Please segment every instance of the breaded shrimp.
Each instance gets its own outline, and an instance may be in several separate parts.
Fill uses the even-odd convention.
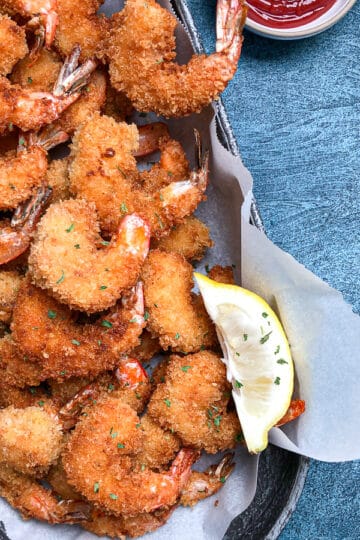
[[[28,50],[26,39],[25,30],[17,25],[15,21],[11,20],[8,16],[0,14],[0,75],[6,75],[11,72],[15,64],[27,54]]]
[[[100,112],[101,109],[105,102],[106,94],[106,79],[104,74],[100,71],[95,71],[92,75],[86,87],[82,90],[82,94],[79,99],[63,112],[57,123],[61,128],[70,135],[73,135],[76,130],[91,117],[94,112]]]
[[[56,419],[55,415],[48,412],[40,407],[33,406],[23,409],[17,409],[11,406],[4,409],[0,410],[0,463],[5,464],[19,472],[26,474],[37,475],[43,475],[58,458],[62,448],[62,430],[60,422]]]
[[[18,409],[22,409],[33,406],[39,406],[48,400],[48,396],[41,386],[35,387],[27,387],[20,389],[16,387],[7,385],[0,385],[0,408],[8,407],[11,405]]]
[[[41,126],[54,122],[64,110],[77,100],[80,95],[80,89],[87,84],[89,75],[96,68],[96,62],[89,60],[77,69],[80,48],[75,48],[73,52],[65,61],[59,75],[58,79],[52,92],[35,92],[27,88],[23,88],[15,84],[11,85],[10,81],[6,78],[0,76],[0,133],[12,128],[14,124],[24,131],[33,130],[38,130]]]
[[[54,403],[56,407],[60,408],[68,403],[79,391],[90,383],[92,379],[91,377],[77,377],[73,376],[64,380],[50,379],[47,382],[50,389],[50,394],[52,402]]]
[[[178,253],[188,260],[199,260],[203,258],[206,249],[211,247],[213,243],[210,237],[209,230],[206,225],[194,216],[189,216],[184,219],[184,222],[174,227],[171,231],[169,235],[152,242],[152,247],[167,252],[173,252]]]
[[[57,21],[57,0],[1,0],[1,9],[11,15],[19,15],[24,18],[28,19],[31,18],[28,24],[30,28],[34,28],[36,32],[37,43],[34,50],[38,50],[42,45],[45,42],[46,47],[50,47],[54,38]]]
[[[38,386],[46,377],[38,364],[32,362],[23,354],[18,350],[10,335],[5,335],[0,341],[0,386],[11,386],[20,388],[28,386]]]
[[[167,169],[162,169],[162,162],[153,172],[139,173],[133,154],[138,148],[138,132],[134,125],[130,126],[124,123],[117,123],[110,117],[95,115],[77,131],[73,139],[71,154],[70,177],[71,189],[74,195],[95,203],[99,217],[101,229],[111,233],[115,231],[122,216],[126,213],[136,212],[150,224],[152,236],[162,236],[175,224],[181,222],[185,216],[192,213],[202,199],[208,180],[208,160],[206,155],[197,171],[193,171],[186,180],[172,182]],[[157,191],[148,192],[141,188],[142,178],[152,183],[158,182],[161,170],[161,186],[165,177],[168,185]],[[164,167],[170,163],[177,173],[184,169],[183,154],[176,165],[168,156],[164,161]],[[173,155],[169,150],[166,156]],[[176,142],[177,156],[179,147]]]
[[[16,208],[33,194],[34,188],[38,188],[43,183],[46,173],[48,165],[47,156],[47,150],[67,140],[68,138],[67,134],[58,128],[51,129],[45,129],[37,134],[32,134],[28,136],[20,135],[17,153],[15,156],[11,154],[0,160],[0,210],[7,210]]]
[[[177,23],[176,18],[153,0],[128,0],[122,12],[112,15],[110,34],[103,53],[109,62],[111,83],[117,90],[125,92],[137,110],[146,112],[153,111],[166,117],[183,116],[199,111],[219,96],[235,73],[240,55],[242,42],[241,32],[245,21],[246,9],[241,0],[219,0],[217,4],[217,52],[209,56],[203,55],[194,55],[188,64],[179,66],[174,60],[176,55],[174,33]]]
[[[182,256],[176,253],[168,253],[156,250],[150,252],[142,270],[142,277],[144,284],[145,307],[149,315],[147,328],[154,335],[159,337],[160,345],[165,349],[170,347],[175,351],[188,353],[197,351],[202,348],[208,348],[216,345],[215,329],[206,312],[200,298],[190,293],[193,286],[193,268]]]
[[[78,2],[75,7],[73,0],[57,0],[58,6],[57,10],[59,18],[55,37],[55,46],[63,56],[67,56],[76,44],[80,45],[81,49],[81,61],[94,57],[97,50],[105,36],[107,29],[107,21],[105,16],[95,14],[103,2],[103,0],[84,0]]]
[[[191,465],[199,455],[191,449],[182,449],[173,462],[169,472],[156,473],[150,469],[143,470],[137,458],[143,444],[144,434],[140,428],[141,422],[136,413],[126,404],[120,400],[108,396],[98,401],[96,405],[89,410],[87,416],[82,417],[69,437],[69,441],[63,455],[63,463],[69,483],[90,501],[112,513],[134,515],[144,512],[149,512],[158,508],[172,506],[179,496],[190,475]]]
[[[42,49],[34,62],[34,59],[27,56],[16,65],[10,76],[11,82],[29,90],[35,92],[49,92],[51,93],[59,75],[62,65],[62,61],[56,52],[45,49]]]
[[[118,122],[125,121],[126,118],[131,115],[133,111],[133,107],[130,101],[123,92],[117,92],[111,85],[109,81],[107,81],[106,96],[106,100],[103,106],[102,111],[104,115],[112,117]]]
[[[33,279],[37,285],[47,290],[62,303],[68,304],[71,308],[91,313],[103,310],[114,305],[124,291],[135,285],[149,246],[149,226],[136,214],[127,215],[121,222],[117,232],[109,243],[101,238],[94,205],[81,199],[74,200],[70,199],[51,205],[40,221],[31,248],[29,259],[29,270]]]
[[[209,454],[235,447],[238,436],[241,432],[239,421],[235,411],[228,412],[227,408],[231,393],[231,389],[226,377],[226,369],[219,356],[209,351],[202,351],[195,354],[182,357],[174,355],[170,357],[165,376],[165,382],[158,385],[150,400],[148,407],[148,414],[152,417],[164,428],[173,430],[180,438],[185,445],[200,449],[205,449]]]
[[[16,260],[26,252],[30,244],[34,230],[41,215],[51,195],[51,189],[42,184],[28,200],[19,205],[10,220],[6,219],[0,222],[0,265]]]
[[[149,361],[158,353],[162,350],[160,346],[158,338],[154,337],[145,329],[139,338],[140,344],[128,354],[133,357],[144,363]],[[147,315],[144,316],[147,317]]]
[[[53,493],[29,476],[16,472],[12,469],[5,466],[0,466],[0,496],[4,497],[14,508],[19,510],[24,519],[34,518],[51,523],[77,523],[81,521],[89,519],[90,513],[90,505],[83,501],[63,500],[59,502]]]
[[[0,270],[0,321],[5,323],[9,323],[11,321],[13,308],[15,304],[19,288],[23,278],[17,271],[11,270]]]
[[[160,470],[168,465],[175,457],[181,446],[180,439],[174,434],[161,428],[159,424],[154,421],[147,413],[141,419],[141,429],[145,436],[141,450],[137,455],[137,459],[141,464],[142,468],[148,467],[154,470]]]
[[[61,456],[56,463],[50,467],[49,471],[46,477],[46,481],[50,484],[56,495],[60,497],[64,500],[78,500],[82,499],[81,495],[76,492],[68,482],[63,466]]]
[[[48,167],[46,175],[46,181],[48,185],[52,190],[51,197],[51,203],[53,203],[68,199],[70,198],[69,184],[68,169],[69,165],[69,161],[68,157],[63,159],[58,159],[51,161]]]
[[[74,376],[94,376],[105,370],[113,369],[119,361],[120,355],[128,353],[138,342],[138,337],[145,326],[142,293],[140,284],[131,294],[124,296],[122,301],[110,312],[101,316],[96,323],[77,324],[74,320],[73,313],[69,309],[52,298],[44,291],[33,286],[26,280],[20,288],[13,314],[12,329],[12,335],[18,347],[26,357],[38,364],[47,378],[62,379]]]

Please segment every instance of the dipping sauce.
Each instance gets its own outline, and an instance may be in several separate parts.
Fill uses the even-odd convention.
[[[268,27],[277,28],[294,28],[315,20],[326,12],[335,4],[336,0],[247,0],[248,8],[248,17],[254,21]]]

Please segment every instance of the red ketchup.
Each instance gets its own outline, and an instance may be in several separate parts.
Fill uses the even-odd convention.
[[[253,21],[272,28],[294,28],[314,20],[321,16],[333,6],[336,0],[247,0],[248,8],[248,17]]]

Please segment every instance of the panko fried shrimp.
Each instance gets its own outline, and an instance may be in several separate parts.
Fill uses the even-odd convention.
[[[148,467],[155,470],[160,470],[168,465],[175,457],[181,447],[180,439],[174,434],[169,431],[162,429],[159,424],[154,421],[149,415],[145,414],[141,419],[141,428],[145,436],[144,439],[141,451],[138,453],[137,458],[143,468]]]
[[[26,39],[25,30],[19,26],[7,16],[0,13],[0,76],[8,75],[12,70],[15,64],[27,54],[28,50]]]
[[[17,64],[11,74],[10,77],[11,82],[29,90],[33,92],[47,92],[51,93],[54,86],[58,78],[62,65],[62,61],[56,52],[45,49],[42,49],[39,54],[36,60],[28,56],[19,62]]]
[[[0,321],[6,323],[10,323],[12,317],[12,313],[16,300],[19,288],[23,278],[17,271],[13,270],[0,270]]]
[[[209,351],[202,351],[195,354],[183,357],[174,355],[170,357],[170,361],[166,369],[165,382],[158,385],[150,400],[148,407],[148,414],[164,428],[172,430],[178,435],[183,443],[194,448],[203,449],[210,453],[216,453],[223,450],[234,448],[241,433],[241,429],[236,412],[227,409],[231,393],[231,388],[226,378],[226,369],[219,356]]]
[[[16,208],[30,197],[33,193],[34,188],[38,188],[43,183],[48,166],[47,155],[47,150],[67,140],[69,135],[59,129],[45,129],[37,134],[32,133],[29,135],[20,135],[16,156],[11,154],[6,156],[0,160],[0,210],[7,210]]]
[[[43,183],[37,190],[31,198],[19,205],[10,220],[6,219],[0,221],[0,265],[13,261],[25,253],[28,248],[29,248],[33,233],[40,217],[51,195],[51,189],[46,187]]]
[[[62,449],[62,440],[63,436],[61,424],[54,415],[40,407],[33,406],[23,409],[18,409],[11,406],[4,409],[0,410],[0,462],[24,474],[39,475],[43,475],[58,458]]]
[[[59,409],[68,403],[77,393],[91,382],[93,378],[91,377],[79,377],[73,376],[66,379],[56,380],[58,379],[49,379],[47,383],[50,389],[50,395],[52,401]]]
[[[49,291],[51,295],[72,308],[91,313],[106,309],[114,305],[124,291],[135,285],[149,248],[149,226],[136,214],[128,215],[121,221],[117,232],[109,242],[103,240],[99,233],[99,226],[94,205],[81,199],[69,199],[50,206],[40,221],[31,248],[29,259],[29,269],[32,277],[37,285]]]
[[[152,334],[159,337],[160,344],[164,350],[170,348],[175,351],[188,353],[197,351],[203,348],[210,348],[216,345],[215,329],[206,312],[200,298],[190,292],[193,287],[193,268],[179,253],[168,253],[153,249],[149,254],[142,270],[142,277],[144,284],[145,307],[149,315],[147,327]]]
[[[48,396],[41,386],[33,387],[17,388],[17,387],[3,384],[5,385],[0,385],[0,408],[8,407],[12,405],[17,409],[22,409],[33,406],[40,406],[48,400]]]
[[[71,429],[76,423],[80,415],[90,407],[97,403],[99,396],[109,394],[127,404],[135,411],[139,413],[143,412],[151,393],[151,386],[149,378],[146,372],[137,360],[126,356],[118,362],[118,367],[112,372],[107,372],[103,373],[94,381],[84,386],[65,403],[59,410],[59,417],[65,429]]]
[[[17,472],[10,468],[5,466],[0,466],[0,496],[4,497],[14,508],[19,510],[24,519],[35,518],[52,524],[57,523],[77,523],[89,519],[90,513],[90,505],[84,501],[64,500],[59,502],[53,493],[44,487],[34,479],[26,475]]]
[[[51,197],[51,203],[53,203],[68,199],[70,198],[69,183],[68,169],[69,165],[69,158],[64,158],[62,159],[58,159],[51,161],[48,167],[46,175],[46,181],[48,185],[52,190]]]
[[[52,123],[59,117],[62,112],[79,98],[81,88],[87,84],[90,75],[96,67],[96,62],[89,60],[77,68],[81,48],[75,47],[72,53],[65,61],[59,75],[52,92],[39,92],[13,84],[5,77],[0,77],[0,133],[5,132],[15,125],[24,131],[40,129],[43,125]]]
[[[102,113],[107,116],[112,117],[118,122],[125,121],[125,119],[131,115],[133,111],[133,107],[130,101],[124,93],[116,91],[111,85],[109,81],[107,81],[106,94],[106,99],[104,104],[102,108]]]
[[[0,387],[10,386],[20,388],[28,386],[38,386],[46,377],[38,364],[32,362],[23,354],[18,350],[11,336],[12,335],[5,335],[0,341]]]
[[[132,516],[125,515],[117,516],[108,515],[100,510],[94,509],[91,514],[91,520],[79,523],[83,528],[100,536],[107,536],[111,538],[122,539],[126,537],[135,538],[154,531],[166,523],[177,506],[173,506],[171,509],[159,510],[149,513],[143,513]]]
[[[50,485],[57,496],[64,500],[81,500],[82,496],[75,491],[70,485],[67,480],[66,474],[63,467],[61,457],[60,457],[56,463],[50,467],[49,471],[46,477],[46,480]]]
[[[104,16],[95,14],[103,2],[103,0],[84,0],[78,2],[75,7],[73,0],[57,0],[58,6],[57,10],[59,18],[55,38],[55,46],[62,56],[68,56],[75,45],[80,45],[81,49],[81,61],[94,57],[100,44],[107,32],[107,20]]]
[[[71,105],[66,109],[57,122],[60,127],[70,135],[73,135],[76,129],[77,129],[91,117],[93,113],[100,111],[105,102],[106,94],[106,79],[104,74],[100,71],[95,71],[92,75],[86,87],[82,90],[82,94],[76,102]]]
[[[49,49],[53,41],[58,20],[57,13],[57,0],[1,0],[1,10],[11,15],[19,15],[24,18],[29,19],[28,27],[35,30],[36,42],[35,51],[39,50],[42,46],[44,42]]]
[[[107,396],[98,401],[96,405],[87,411],[87,416],[82,417],[71,434],[66,448],[63,454],[63,464],[70,484],[91,502],[107,511],[117,515],[121,514],[134,515],[144,512],[150,512],[159,508],[172,506],[178,498],[191,473],[191,466],[199,454],[191,449],[182,449],[177,455],[168,471],[158,472],[142,467],[136,455],[141,451],[145,434],[141,429],[141,421],[135,412],[119,399]]]
[[[175,63],[175,40],[174,33],[177,23],[176,18],[153,0],[127,0],[125,7],[121,12],[112,16],[110,32],[103,54],[109,62],[111,83],[117,90],[125,92],[137,110],[146,112],[153,111],[166,117],[183,116],[200,111],[223,91],[235,73],[242,46],[242,30],[246,15],[246,9],[242,0],[220,0],[217,4],[217,35],[216,52],[210,55],[194,55],[186,66]]]
[[[13,315],[12,328],[13,332],[12,336],[23,355],[35,362],[41,367],[41,371],[46,377],[61,380],[74,376],[94,376],[105,370],[112,369],[118,364],[120,356],[129,352],[138,342],[138,338],[145,324],[141,284],[123,298],[109,313],[103,315],[94,323],[80,324],[74,321],[74,313],[66,306],[61,304],[42,290],[25,281],[19,292]]]
[[[180,503],[184,506],[193,506],[199,502],[199,501],[211,496],[220,490],[223,485],[232,472],[236,464],[232,462],[233,454],[226,454],[218,464],[211,465],[205,472],[192,471],[190,478],[181,495]]]
[[[159,142],[162,140],[168,140],[170,136],[167,124],[163,122],[155,122],[151,123],[138,126],[139,140],[139,147],[137,151],[132,153],[137,157],[145,156],[154,152],[159,149]]]
[[[138,132],[135,125],[130,126],[124,123],[116,123],[114,119],[103,116],[95,115],[75,133],[72,144],[70,172],[71,189],[73,194],[95,204],[99,217],[101,229],[110,233],[115,231],[122,216],[127,213],[135,212],[150,224],[152,236],[163,236],[175,224],[181,222],[185,217],[193,212],[204,197],[204,193],[208,182],[208,156],[205,155],[197,170],[190,173],[186,178],[173,182],[168,169],[162,169],[162,162],[153,171],[141,173],[137,170],[134,154],[138,148]],[[179,153],[179,146],[176,142],[176,154],[166,146],[166,158],[163,163],[166,168],[169,164],[176,169],[171,171],[171,174],[184,170],[183,153],[179,162],[175,162]],[[159,174],[161,187],[165,178],[168,185],[158,190],[147,191],[141,187],[143,178],[150,184],[159,183]]]
[[[189,216],[184,219],[184,222],[174,227],[173,228],[168,236],[153,241],[152,247],[159,249],[166,252],[174,252],[179,254],[189,261],[202,259],[207,248],[210,248],[213,244],[212,239],[211,241],[209,230],[206,225],[197,218],[193,216]]]

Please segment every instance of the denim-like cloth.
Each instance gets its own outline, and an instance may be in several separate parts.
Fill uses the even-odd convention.
[[[360,8],[359,2],[339,23],[320,35],[300,41],[274,41],[246,32],[239,69],[223,95],[224,103],[244,161],[254,177],[254,191],[268,236],[278,245],[331,285],[341,291],[356,311],[360,311]],[[280,536],[281,540],[360,539],[360,462],[329,464],[312,461],[303,492],[295,512]],[[214,51],[216,0],[187,0],[207,52]]]

